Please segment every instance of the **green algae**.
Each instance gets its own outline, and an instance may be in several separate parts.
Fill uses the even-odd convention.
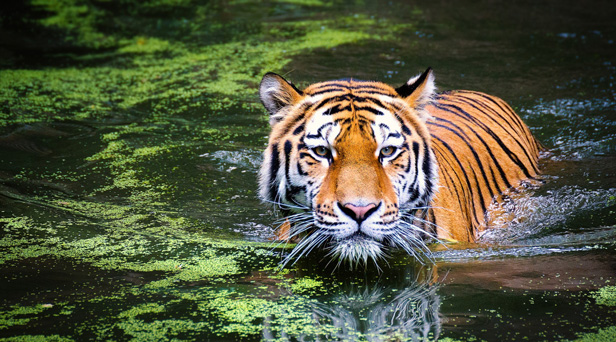
[[[75,341],[75,339],[67,338],[62,336],[56,335],[19,335],[18,337],[0,338],[0,341],[12,341],[35,342],[70,342]]]
[[[294,281],[290,286],[291,291],[296,294],[304,294],[309,293],[313,295],[316,293],[323,291],[324,287],[323,281],[311,278],[301,278]]]
[[[248,318],[240,315],[242,304],[277,315],[279,330],[294,334],[309,328],[310,324],[293,325],[300,306],[307,315],[305,297],[295,297],[295,305],[287,298],[279,302],[249,296],[239,301],[234,294],[223,296],[213,289],[202,294],[202,298],[217,298],[212,303],[194,295],[189,301],[202,308],[203,321],[173,317],[165,311],[170,308],[159,301],[148,302],[149,297],[165,291],[171,297],[186,298],[175,289],[195,282],[226,283],[249,267],[275,268],[277,260],[272,257],[267,243],[256,243],[220,236],[214,239],[204,234],[202,222],[185,217],[169,206],[168,199],[178,193],[177,186],[150,172],[153,165],[164,164],[204,141],[220,143],[247,136],[243,127],[212,125],[206,120],[195,125],[193,120],[182,121],[187,112],[205,119],[235,108],[254,113],[258,107],[253,100],[254,88],[265,71],[282,69],[296,55],[320,48],[328,48],[378,37],[361,31],[370,28],[376,21],[368,19],[351,28],[348,21],[341,26],[336,19],[278,24],[260,23],[259,34],[246,36],[242,39],[197,46],[140,33],[130,37],[115,36],[96,31],[105,15],[103,10],[86,10],[84,1],[54,3],[40,0],[34,4],[56,14],[42,21],[44,25],[67,30],[67,43],[106,51],[91,54],[70,56],[80,67],[52,67],[36,70],[0,70],[0,127],[53,121],[110,122],[99,135],[99,148],[85,156],[79,169],[64,169],[54,172],[56,180],[82,182],[95,176],[94,184],[77,196],[50,193],[34,196],[11,195],[17,200],[46,208],[62,218],[49,222],[39,222],[29,217],[3,218],[2,263],[12,263],[43,258],[85,263],[100,270],[149,274],[147,283],[138,288],[118,289],[108,296],[89,298],[84,291],[76,306],[99,303],[127,308],[109,311],[108,317],[122,317],[122,321],[103,319],[72,329],[108,339],[118,330],[123,336],[140,341],[170,339],[205,331],[220,336],[231,334],[250,337],[263,329],[263,321],[244,325]],[[48,317],[44,311],[25,319],[18,311],[10,311],[6,319],[26,326]],[[298,293],[306,293],[320,284],[300,280],[290,286]],[[24,182],[44,178],[49,174],[21,172],[15,175]],[[267,119],[263,116],[258,118],[262,136],[267,132]],[[126,122],[132,115],[139,119],[126,125],[115,125],[114,121]],[[217,325],[207,321],[211,316],[226,323]],[[132,297],[139,298],[134,306],[124,301]],[[81,4],[79,8],[70,8],[71,3]],[[77,307],[71,315],[80,315]],[[41,336],[26,337],[35,340]]]
[[[95,48],[102,48],[112,46],[116,43],[112,36],[110,37],[100,32],[96,28],[97,21],[100,21],[103,12],[92,6],[88,6],[88,1],[70,0],[63,0],[59,1],[51,0],[33,0],[31,4],[49,12],[51,15],[39,21],[43,26],[54,27],[71,32],[65,39],[69,42],[74,42],[80,45],[84,45]]]
[[[168,129],[166,118],[181,115],[190,111],[220,112],[239,104],[247,109],[255,107],[247,99],[253,96],[255,86],[264,72],[283,68],[298,54],[382,37],[377,32],[388,32],[382,22],[360,15],[344,18],[295,21],[283,23],[258,23],[260,29],[251,34],[229,41],[198,46],[144,34],[129,36],[115,35],[102,32],[110,10],[88,1],[68,0],[60,2],[38,0],[31,3],[50,15],[38,21],[46,27],[64,30],[68,43],[95,49],[107,49],[96,54],[70,56],[77,62],[104,60],[100,65],[73,67],[51,67],[35,70],[0,70],[0,98],[1,126],[38,122],[73,120],[90,122],[112,118],[119,112],[137,111],[145,125],[134,123],[124,126],[114,126],[99,137],[103,148],[84,158],[87,168],[104,182],[77,198],[68,198],[55,194],[28,198],[13,196],[26,202],[41,205],[72,217],[54,224],[25,222],[28,218],[14,218],[4,227],[12,232],[19,223],[23,230],[35,231],[44,238],[27,240],[17,236],[3,237],[2,246],[12,246],[3,257],[3,261],[52,255],[80,259],[102,268],[131,268],[141,271],[170,271],[171,265],[187,264],[179,273],[169,277],[169,284],[179,280],[193,280],[213,273],[217,275],[237,273],[235,263],[230,256],[210,257],[209,264],[201,264],[190,259],[154,260],[149,263],[129,262],[133,258],[155,251],[162,255],[189,242],[211,245],[216,243],[197,235],[184,236],[182,232],[198,231],[202,224],[184,218],[169,210],[165,200],[176,191],[173,185],[146,173],[150,165],[175,156],[177,152],[191,145],[164,137],[144,143],[139,137]],[[205,123],[196,139],[229,140],[242,136],[229,127],[211,127]],[[154,9],[160,6],[186,8],[190,2],[149,1],[140,5],[127,3],[126,12],[137,12],[141,6]],[[105,235],[88,230],[80,232],[87,238],[75,239],[66,230],[96,225]],[[297,6],[326,6],[319,1],[293,2]],[[104,197],[122,193],[121,200],[106,201]],[[76,170],[64,170],[56,176],[62,179]],[[24,180],[33,179],[32,175],[19,174]],[[73,177],[71,181],[82,181],[84,177]],[[261,118],[264,128],[266,120]]]
[[[100,136],[100,148],[84,158],[85,172],[96,176],[98,184],[78,196],[69,197],[54,193],[32,197],[12,196],[20,201],[41,206],[68,218],[52,222],[36,222],[27,217],[6,218],[3,229],[13,234],[3,236],[0,244],[4,249],[2,263],[45,257],[74,259],[104,270],[122,270],[151,273],[162,272],[163,276],[146,284],[148,289],[164,289],[195,281],[231,276],[241,272],[240,264],[254,263],[252,254],[268,261],[262,267],[269,267],[276,262],[270,258],[264,244],[210,238],[201,234],[203,223],[182,216],[168,205],[167,199],[177,193],[176,186],[146,171],[177,156],[183,150],[198,145],[194,141],[229,141],[246,135],[242,128],[212,126],[205,121],[196,127],[190,120],[186,126],[178,126],[167,119],[193,111],[205,117],[239,106],[244,110],[253,111],[257,104],[247,100],[253,97],[255,86],[264,72],[282,69],[296,55],[320,48],[327,48],[381,37],[366,31],[373,31],[377,21],[366,17],[350,19],[317,20],[283,23],[260,23],[257,31],[239,39],[196,46],[139,32],[133,36],[111,35],[98,30],[103,27],[106,10],[86,1],[70,1],[56,2],[40,0],[32,3],[52,14],[39,22],[45,26],[65,30],[67,43],[90,48],[107,50],[92,54],[70,56],[80,67],[51,67],[35,70],[0,70],[0,126],[52,121],[104,122],[131,112],[137,114],[141,123],[108,127]],[[179,135],[196,131],[198,135],[185,142],[165,135],[153,135],[163,131],[169,133],[170,129]],[[160,1],[143,4],[151,9],[161,6],[188,6],[188,2],[181,3]],[[67,169],[55,173],[58,179],[66,180],[68,174],[77,175],[76,170]],[[41,178],[42,174],[20,174],[23,181]],[[200,246],[198,252],[182,255],[189,246]],[[82,182],[91,176],[73,176],[71,181]],[[262,135],[266,134],[266,117],[261,117]],[[297,292],[306,290],[308,285],[294,284]],[[322,4],[312,1],[300,5],[315,6]],[[132,3],[127,10],[136,10]]]
[[[103,18],[113,16],[104,9],[88,1],[68,0],[61,2],[38,0],[32,5],[44,8],[52,15],[40,20],[43,24],[81,33],[67,35],[87,46],[99,48],[104,46],[114,48],[104,53],[104,58],[110,62],[92,67],[47,68],[43,70],[0,70],[0,111],[2,118],[1,124],[39,122],[43,120],[97,120],[107,117],[112,113],[137,107],[155,118],[180,114],[188,110],[208,108],[218,111],[238,103],[249,108],[256,108],[245,99],[254,96],[254,87],[265,72],[284,68],[294,56],[317,49],[327,49],[342,45],[375,39],[393,39],[393,33],[411,26],[391,23],[359,14],[328,20],[309,20],[280,23],[260,22],[255,33],[236,40],[199,46],[189,45],[178,40],[168,40],[137,33],[132,37],[114,37],[101,33],[97,37],[96,30],[106,22]],[[199,24],[193,23],[193,31],[187,35],[203,35]],[[139,12],[134,3],[126,2],[126,10]],[[165,3],[165,6],[183,7],[187,4]],[[211,20],[208,16],[194,20],[203,20],[206,27]],[[162,6],[162,3],[145,2],[150,7]],[[283,38],[279,32],[288,32]],[[312,1],[309,5],[321,5]],[[83,57],[73,56],[77,61]],[[87,43],[89,36],[93,43]]]
[[[48,309],[48,308],[42,305],[37,305],[28,307],[24,306],[16,306],[6,311],[0,313],[0,331],[16,325],[24,325],[31,321],[38,314]]]
[[[280,298],[282,300],[275,302],[253,297],[239,297],[229,292],[217,293],[217,298],[212,299],[207,305],[210,310],[215,310],[223,321],[216,331],[220,334],[233,333],[243,337],[259,334],[265,330],[272,332],[276,336],[280,336],[283,341],[283,336],[329,336],[338,332],[340,328],[325,324],[315,325],[311,313],[311,308],[317,302],[307,298],[297,296]]]
[[[288,42],[257,43],[257,41],[235,42],[210,46],[194,52],[186,51],[181,45],[172,48],[176,53],[185,52],[174,58],[150,59],[135,55],[133,64],[137,67],[127,68],[103,67],[50,69],[44,70],[0,70],[0,102],[3,115],[2,125],[16,122],[27,123],[45,120],[71,119],[68,113],[76,120],[90,120],[103,118],[111,112],[149,104],[150,110],[154,116],[176,115],[192,109],[201,109],[208,106],[215,110],[223,109],[233,102],[210,99],[213,94],[228,95],[243,98],[253,95],[252,90],[262,74],[269,70],[279,70],[290,61],[291,56],[317,48],[328,48],[371,38],[369,34],[333,29],[329,29],[322,32],[309,32],[304,36]]]
[[[616,286],[605,286],[597,291],[593,294],[597,304],[600,305],[612,306],[616,306]]]
[[[616,326],[612,326],[604,329],[600,329],[594,333],[587,333],[582,335],[577,339],[573,341],[577,342],[593,342],[616,341]]]

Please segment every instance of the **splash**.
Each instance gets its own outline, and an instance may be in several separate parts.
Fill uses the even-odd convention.
[[[578,186],[565,186],[532,195],[523,193],[512,196],[501,204],[491,207],[489,214],[492,229],[488,229],[481,237],[480,241],[484,243],[499,244],[519,243],[528,239],[551,235],[562,236],[566,234],[567,238],[560,238],[562,244],[575,240],[575,233],[580,230],[587,233],[584,229],[593,228],[585,225],[588,221],[583,219],[603,209],[616,205],[616,188],[591,190],[582,188]],[[558,238],[552,237],[554,243]],[[608,228],[614,231],[615,227]]]

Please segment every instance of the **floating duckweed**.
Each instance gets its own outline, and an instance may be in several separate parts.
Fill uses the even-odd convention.
[[[616,306],[616,286],[605,286],[594,293],[594,296],[598,305]]]
[[[304,293],[309,292],[314,292],[314,290],[320,290],[323,286],[323,281],[317,280],[310,278],[301,278],[296,280],[292,283],[290,287],[292,292],[296,294]]]
[[[133,307],[128,310],[121,312],[117,317],[124,318],[132,318],[142,314],[151,313],[157,313],[164,312],[166,308],[162,305],[154,303],[148,303]]]
[[[604,329],[601,329],[595,333],[589,333],[581,335],[580,338],[576,339],[575,342],[597,342],[616,341],[616,326],[612,326]]]
[[[119,53],[154,53],[167,51],[172,50],[172,46],[169,41],[159,39],[152,37],[137,36],[131,41],[125,41],[127,40],[120,41],[120,45],[124,45],[116,51]]]
[[[33,221],[31,218],[23,216],[19,216],[21,217],[5,218],[0,217],[0,224],[2,224],[5,232],[19,232],[23,233],[26,231],[31,229]]]
[[[31,342],[71,342],[76,340],[69,338],[57,335],[19,335],[17,340],[15,337],[4,338],[0,338],[0,341],[10,341]]]
[[[53,14],[46,18],[39,20],[43,25],[57,27],[75,33],[75,37],[70,35],[66,37],[66,41],[76,41],[77,44],[97,48],[102,48],[115,45],[116,42],[114,38],[97,31],[96,27],[97,21],[99,21],[103,12],[92,6],[88,6],[86,2],[78,0],[64,0],[60,1],[50,0],[33,0],[32,5],[37,6]]]
[[[0,331],[9,327],[17,325],[24,325],[26,324],[36,317],[36,315],[48,309],[46,306],[40,305],[36,305],[34,306],[15,306],[10,310],[5,311],[0,313]]]
[[[225,334],[233,333],[242,336],[252,336],[268,331],[275,336],[290,336],[311,339],[317,336],[328,336],[339,331],[339,328],[327,324],[315,325],[313,320],[311,308],[315,301],[302,297],[283,297],[277,302],[254,297],[236,297],[228,292],[220,292],[207,303],[207,308],[214,311],[223,321],[221,325],[216,331],[220,334]]]
[[[175,340],[178,335],[185,335],[189,332],[197,332],[205,330],[208,326],[207,323],[176,319],[166,319],[156,320],[148,322],[133,318],[117,323],[114,327],[123,331],[133,338],[129,341],[156,341]]]
[[[185,260],[184,263],[177,264],[177,260],[174,269],[177,273],[162,280],[151,282],[146,287],[152,289],[157,288],[167,288],[179,283],[183,283],[193,281],[205,280],[209,278],[232,275],[238,273],[239,269],[236,256],[222,256],[220,257],[212,257],[204,259]],[[139,269],[139,266],[132,264],[134,269]],[[147,264],[143,266],[151,266]]]

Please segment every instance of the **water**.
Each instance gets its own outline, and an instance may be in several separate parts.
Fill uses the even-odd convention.
[[[431,339],[504,341],[533,340],[560,341],[591,333],[598,340],[614,339],[616,322],[613,300],[596,295],[599,288],[610,293],[616,281],[616,107],[615,68],[616,8],[610,1],[576,2],[364,2],[278,1],[102,3],[74,0],[59,8],[50,3],[18,4],[0,14],[0,280],[0,339],[13,340],[358,340],[379,341]],[[499,228],[486,233],[477,244],[433,245],[435,262],[422,264],[398,253],[379,271],[373,267],[360,271],[333,270],[318,252],[283,271],[277,265],[290,247],[268,241],[280,218],[276,211],[258,201],[256,176],[269,128],[257,96],[258,81],[265,72],[274,71],[303,86],[316,81],[345,77],[382,80],[396,86],[430,66],[435,70],[438,89],[473,89],[500,96],[514,107],[549,151],[542,159],[543,185],[530,187],[494,211],[490,219]],[[83,12],[73,11],[72,4],[85,6]]]

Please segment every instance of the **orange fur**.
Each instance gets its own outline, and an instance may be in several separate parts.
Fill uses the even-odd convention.
[[[381,222],[386,223],[400,219],[402,193],[397,184],[406,184],[399,180],[407,169],[415,170],[417,181],[426,183],[417,185],[418,199],[408,194],[403,195],[420,203],[424,195],[428,209],[418,205],[413,224],[439,238],[473,242],[486,227],[486,209],[492,202],[502,200],[501,193],[510,188],[517,188],[526,179],[536,177],[540,146],[527,127],[505,102],[493,96],[471,91],[453,91],[434,95],[433,75],[429,70],[397,89],[379,82],[340,80],[313,84],[302,92],[278,75],[266,74],[261,87],[262,101],[271,114],[272,131],[260,175],[261,197],[269,200],[282,203],[301,203],[314,212],[316,220],[333,220],[341,215],[337,207],[383,204],[383,208],[379,213]],[[397,147],[396,159],[387,159],[379,154],[384,134],[391,133],[394,139],[404,131],[405,144]],[[332,156],[320,158],[305,143],[308,134],[331,151]],[[298,189],[310,192],[311,188],[296,179],[308,179],[320,185],[313,196],[304,199]],[[284,223],[279,236],[289,238],[291,228]]]

